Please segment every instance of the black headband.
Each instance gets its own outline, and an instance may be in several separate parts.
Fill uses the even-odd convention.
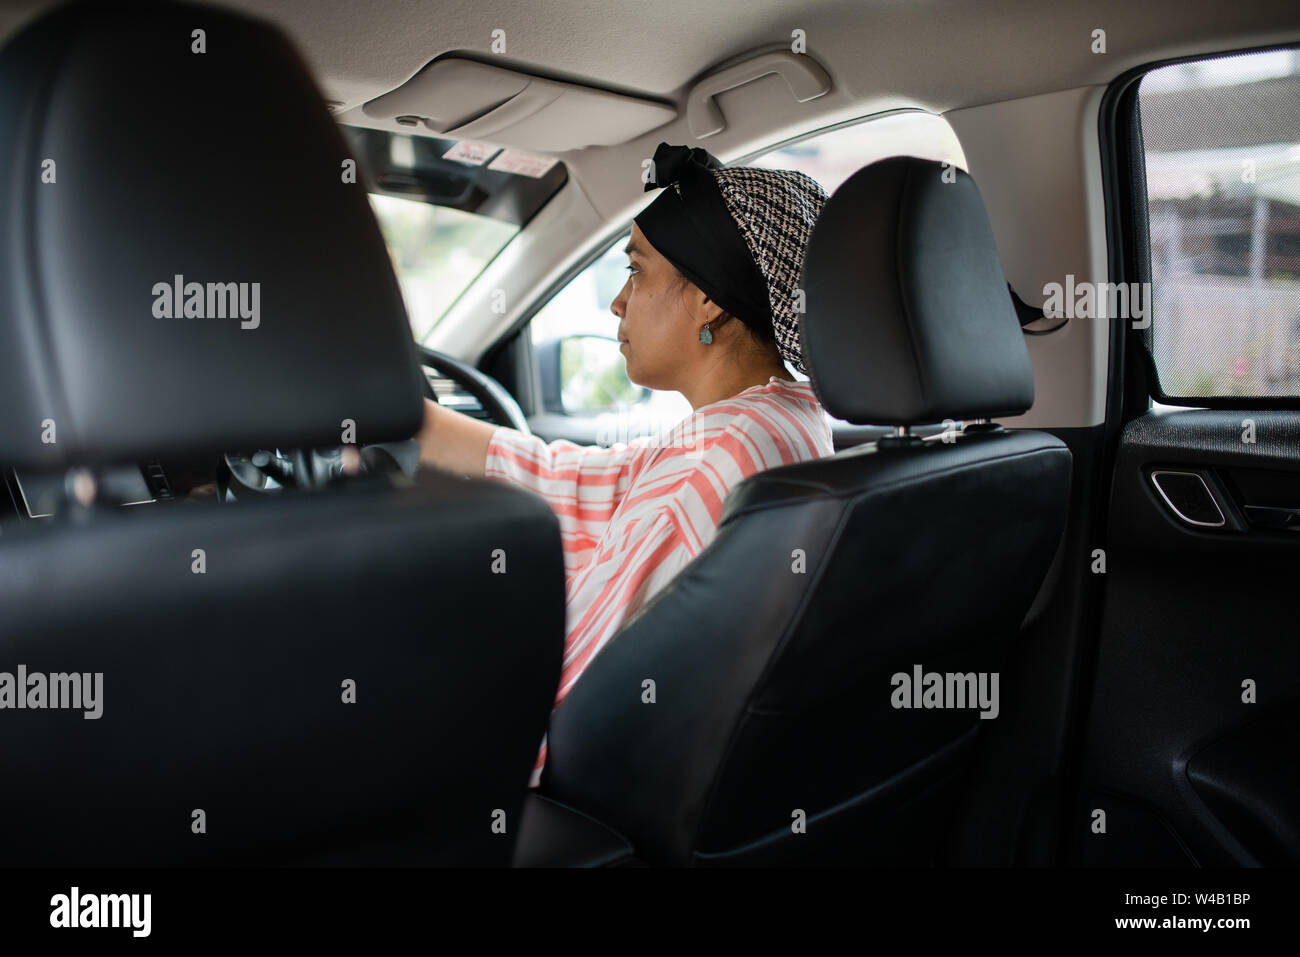
[[[661,141],[653,157],[653,175],[644,188],[648,191],[676,183],[679,189],[667,189],[633,220],[653,247],[722,308],[754,329],[772,329],[771,308],[767,283],[727,207],[710,170],[723,168],[719,160],[700,147],[672,146]]]

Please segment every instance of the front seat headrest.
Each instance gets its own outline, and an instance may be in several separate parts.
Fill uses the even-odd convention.
[[[827,202],[812,232],[802,278],[807,310],[801,328],[811,381],[824,407],[835,416],[857,424],[911,425],[1020,414],[1033,404],[1033,378],[1029,357],[998,259],[992,233],[978,188],[966,171],[929,160],[899,156],[864,167],[842,184]]]
[[[95,3],[62,8],[25,29],[0,55],[0,285],[0,464],[31,467],[106,464],[174,454],[340,445],[348,422],[358,444],[410,438],[422,416],[420,371],[404,306],[388,253],[344,142],[300,57],[277,29],[265,23],[211,8],[170,3]]]

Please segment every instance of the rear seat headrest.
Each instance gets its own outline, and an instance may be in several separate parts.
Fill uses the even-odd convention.
[[[408,438],[422,421],[420,371],[399,288],[359,175],[349,175],[347,147],[300,58],[277,28],[218,9],[169,3],[89,3],[62,8],[25,29],[0,54],[0,179],[5,212],[0,247],[0,465],[60,467],[249,448],[339,445],[349,421],[360,443]]]

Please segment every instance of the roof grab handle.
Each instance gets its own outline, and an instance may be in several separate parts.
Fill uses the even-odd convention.
[[[762,54],[703,78],[692,88],[687,100],[687,118],[692,135],[699,140],[726,129],[726,121],[714,98],[718,94],[731,90],[770,74],[775,73],[783,78],[797,102],[805,102],[823,95],[831,89],[830,75],[810,55],[781,51],[775,51]]]

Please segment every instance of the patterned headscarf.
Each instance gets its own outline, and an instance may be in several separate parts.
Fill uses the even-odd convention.
[[[660,143],[655,153],[652,173],[645,191],[671,186],[634,219],[649,242],[690,280],[729,313],[756,330],[772,330],[782,357],[801,373],[808,374],[802,355],[798,324],[803,316],[796,309],[796,290],[811,230],[829,195],[813,180],[802,172],[748,167],[723,168],[719,160],[703,149]]]

